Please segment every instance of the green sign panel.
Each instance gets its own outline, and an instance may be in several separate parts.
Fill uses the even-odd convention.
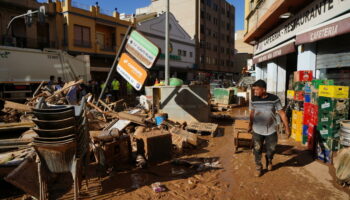
[[[160,52],[160,49],[154,44],[137,31],[136,32],[135,30],[131,32],[130,36],[126,45],[126,50],[133,56],[141,63],[146,67],[149,69],[153,66],[157,59]]]

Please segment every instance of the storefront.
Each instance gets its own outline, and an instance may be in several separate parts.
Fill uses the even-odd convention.
[[[268,92],[276,94],[284,101],[286,92],[290,78],[293,72],[297,70],[313,70],[315,78],[325,78],[334,79],[338,83],[344,85],[350,85],[350,45],[350,38],[349,34],[350,30],[350,0],[336,0],[330,1],[316,0],[311,3],[280,25],[272,30],[264,36],[258,39],[254,47],[254,53],[253,62],[255,65],[256,78],[266,80]]]

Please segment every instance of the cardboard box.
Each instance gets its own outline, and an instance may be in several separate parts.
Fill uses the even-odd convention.
[[[349,88],[348,86],[344,86],[326,85],[320,85],[319,88],[319,92],[318,94],[321,98],[321,96],[325,97],[336,98],[349,98]]]

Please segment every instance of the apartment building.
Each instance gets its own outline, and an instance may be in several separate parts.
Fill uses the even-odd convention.
[[[313,70],[315,78],[331,79],[335,80],[336,84],[346,85],[350,85],[350,80],[345,77],[350,77],[350,26],[350,0],[316,0],[312,1],[302,0],[291,1],[277,0],[245,0],[245,26],[246,32],[244,37],[244,41],[249,44],[254,45],[253,62],[255,66],[256,78],[266,80],[268,92],[275,93],[284,99],[290,76],[295,70]]]
[[[235,26],[234,22],[235,14],[235,8],[230,4],[224,0],[170,0],[170,11],[175,17],[180,25],[195,41],[196,47],[196,70],[199,72],[203,72],[212,76],[221,77],[227,75],[232,76],[233,68],[234,46],[234,32]],[[164,12],[166,9],[166,0],[152,0],[151,4],[144,8],[140,8],[136,10],[136,15],[154,12]]]

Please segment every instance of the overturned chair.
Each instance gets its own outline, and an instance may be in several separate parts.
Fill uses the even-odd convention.
[[[83,98],[80,106],[66,105],[47,105],[42,98],[33,110],[36,119],[32,121],[38,126],[34,130],[38,135],[38,137],[34,137],[33,146],[38,155],[38,172],[40,188],[40,200],[48,199],[48,173],[63,173],[70,172],[72,175],[74,186],[74,195],[75,199],[78,199],[80,186],[82,181],[82,173],[85,169],[88,161],[89,153],[89,133],[85,111],[86,103],[85,97]]]

